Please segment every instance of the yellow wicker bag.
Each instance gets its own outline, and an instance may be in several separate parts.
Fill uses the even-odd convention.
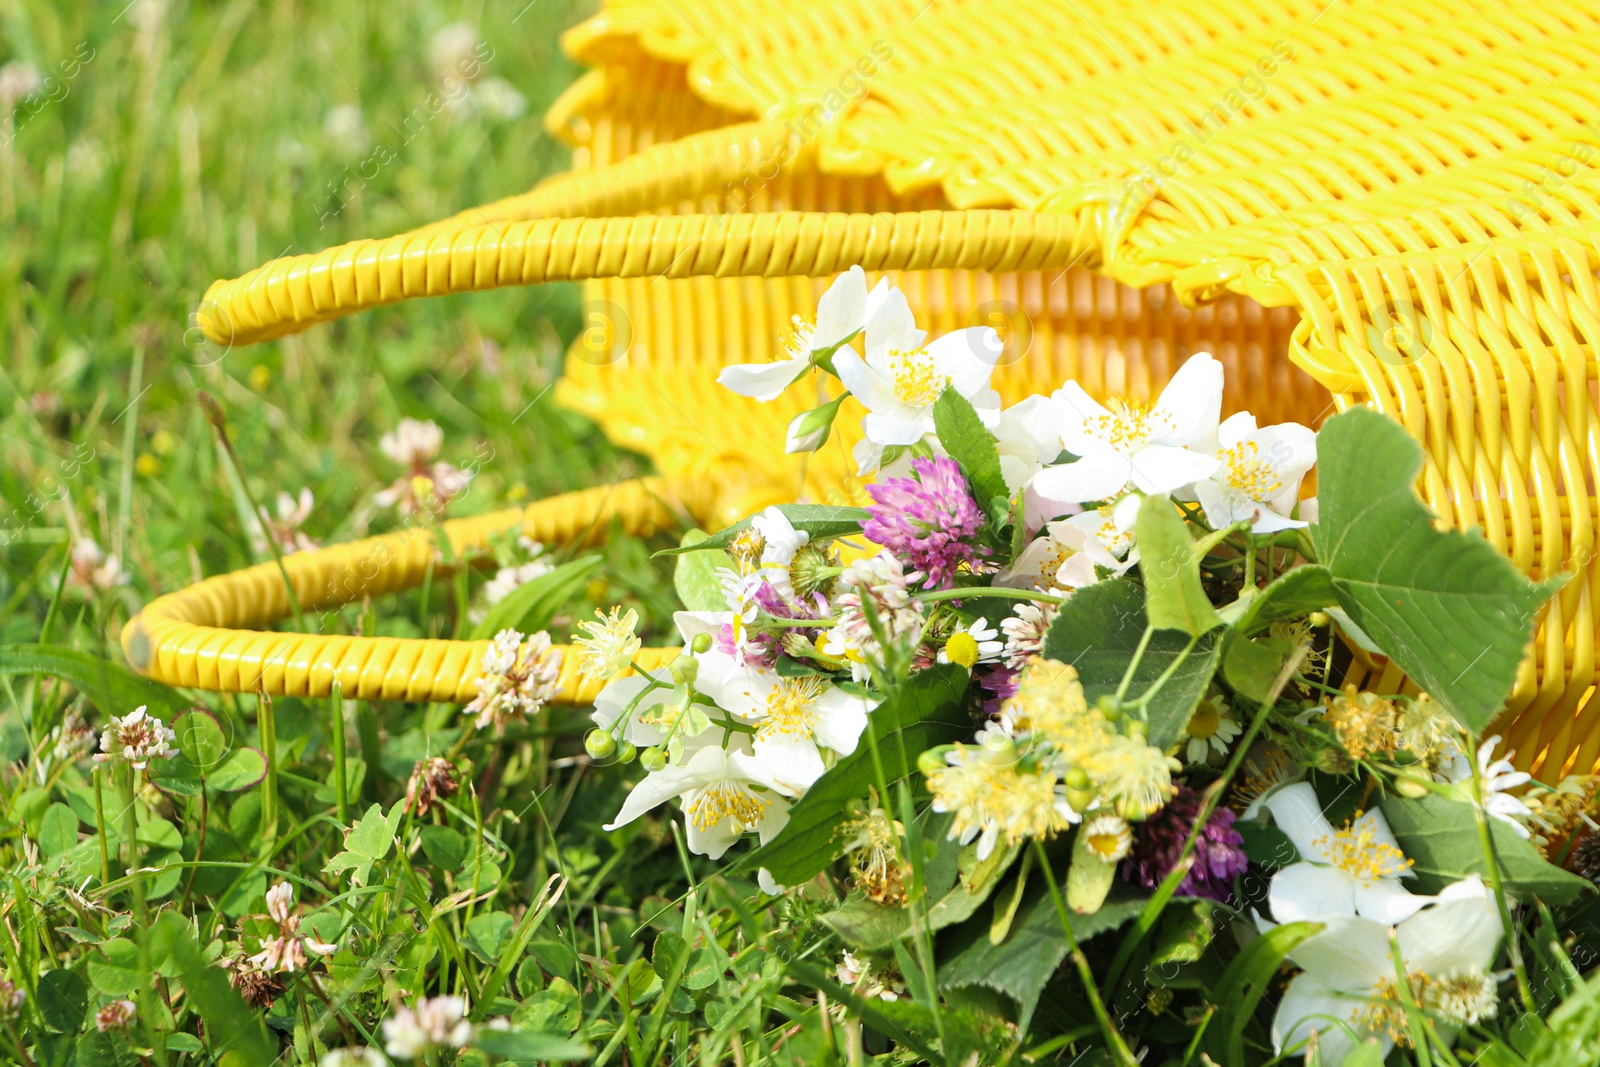
[[[613,0],[564,40],[569,53],[593,67],[551,108],[546,125],[574,147],[574,171],[537,189],[398,236],[275,261],[207,292],[200,323],[217,344],[254,344],[383,302],[499,286],[583,279],[585,324],[555,395],[655,462],[658,476],[448,525],[457,551],[517,523],[541,541],[580,538],[609,518],[641,533],[682,511],[716,526],[773,501],[856,498],[847,433],[806,463],[782,453],[784,426],[808,399],[794,394],[763,406],[715,386],[718,367],[775,355],[793,314],[810,310],[828,278],[856,263],[892,278],[933,333],[975,324],[1001,325],[1008,341],[995,381],[1008,403],[1074,376],[1093,393],[1152,395],[1191,351],[1210,350],[1228,367],[1228,407],[1313,424],[1346,405],[1369,404],[1398,418],[1426,447],[1421,492],[1446,523],[1478,527],[1531,575],[1575,575],[1546,611],[1502,729],[1523,763],[1547,777],[1600,765],[1600,701],[1595,700],[1597,346],[1600,342],[1600,62],[1600,0],[1544,0],[1537,5],[1458,0],[1165,0],[1131,7],[1120,0],[718,0]],[[183,686],[322,695],[336,678],[351,696],[465,701],[484,644],[264,633],[240,629],[281,618],[290,607],[275,569],[256,567],[155,600],[123,633],[129,658],[154,677]],[[430,534],[400,533],[288,559],[300,600],[319,607],[416,583],[434,552]],[[1390,690],[1405,683],[1391,666],[1363,661],[1371,685]],[[568,656],[563,699],[589,700]]]

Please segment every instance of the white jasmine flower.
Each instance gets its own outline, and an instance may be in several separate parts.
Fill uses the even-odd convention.
[[[1219,696],[1201,700],[1188,721],[1185,731],[1188,741],[1184,752],[1190,764],[1204,764],[1212,754],[1225,755],[1230,743],[1242,733],[1242,727],[1228,715],[1228,706]]]
[[[757,725],[752,749],[776,784],[796,795],[810,786],[826,770],[823,748],[842,756],[854,753],[872,702],[845,692],[820,676],[784,677],[767,668],[739,668],[731,657],[714,649],[698,657],[701,667],[695,686],[719,706],[743,720]]]
[[[763,538],[759,564],[761,577],[785,600],[792,600],[795,594],[790,569],[796,554],[811,539],[808,532],[797,530],[779,508],[772,506],[752,519],[751,524]]]
[[[1391,923],[1348,914],[1324,916],[1325,929],[1299,945],[1289,956],[1303,971],[1291,981],[1277,1009],[1272,1028],[1276,1052],[1301,1049],[1314,1033],[1323,1064],[1339,1064],[1364,1041],[1377,1040],[1381,1059],[1399,1042],[1409,1045],[1409,1028],[1396,973],[1403,967],[1413,999],[1452,1027],[1494,1014],[1494,982],[1488,973],[1504,930],[1493,898],[1476,875],[1445,888],[1432,906]],[[1398,969],[1392,955],[1391,930],[1401,958]]]
[[[588,637],[574,637],[573,643],[584,651],[580,673],[584,678],[606,682],[629,670],[633,658],[642,646],[642,641],[635,633],[638,621],[637,611],[630,609],[619,615],[619,607],[613,607],[608,614],[597,612],[597,619],[584,621],[578,624]]]
[[[401,1005],[381,1024],[386,1050],[390,1056],[402,1059],[416,1058],[435,1048],[461,1048],[470,1042],[475,1030],[466,1018],[467,1004],[464,998],[451,995],[418,1000],[414,1007]]]
[[[1218,430],[1220,464],[1211,476],[1194,481],[1193,494],[1204,510],[1209,524],[1219,530],[1235,522],[1250,521],[1252,533],[1269,533],[1284,529],[1307,526],[1307,522],[1288,517],[1296,505],[1301,481],[1316,462],[1316,434],[1308,428],[1293,422],[1257,429],[1255,416],[1243,411],[1223,421]]]
[[[1009,493],[1014,496],[1042,469],[1057,458],[1061,451],[1060,427],[1063,421],[1060,406],[1054,398],[1040,395],[1033,395],[1002,411],[994,429],[1002,474]]]
[[[793,790],[786,790],[772,775],[763,760],[737,748],[730,750],[710,743],[693,751],[683,766],[670,765],[647,775],[630,793],[613,822],[603,827],[609,832],[627,824],[670,799],[680,798],[686,821],[686,841],[691,851],[717,859],[742,835],[753,830],[764,844],[786,825]]]
[[[483,656],[480,676],[476,682],[478,696],[463,709],[463,713],[479,715],[474,727],[480,730],[492,722],[499,732],[515,717],[530,718],[553,698],[559,686],[562,652],[553,648],[547,632],[541,631],[528,637],[524,646],[523,634],[507,628],[499,632]]]
[[[835,280],[819,301],[815,321],[795,315],[793,332],[785,343],[788,358],[762,363],[733,365],[722,369],[717,382],[741,395],[765,402],[774,399],[813,365],[815,360],[836,348],[862,330],[870,317],[884,301],[889,291],[888,282],[882,279],[869,294],[864,271],[860,266],[853,266]]]
[[[144,770],[151,760],[169,758],[175,754],[169,745],[176,739],[175,732],[166,726],[161,719],[148,715],[147,705],[142,705],[120,719],[113,716],[102,734],[101,751],[94,756],[96,762],[105,762],[120,759],[129,763],[134,770]]]
[[[1508,792],[1529,782],[1532,776],[1526,772],[1516,771],[1510,759],[1516,753],[1508,752],[1506,758],[1495,760],[1492,753],[1501,740],[1500,735],[1493,735],[1482,742],[1476,754],[1484,792],[1482,804],[1486,814],[1507,824],[1521,837],[1527,838],[1531,835],[1527,823],[1534,818],[1534,813],[1522,800]],[[1449,742],[1452,753],[1448,759],[1441,761],[1437,777],[1453,784],[1469,784],[1473,777],[1471,766],[1454,742]]]
[[[996,330],[983,326],[951,332],[924,346],[903,294],[894,290],[866,326],[866,359],[847,349],[837,352],[833,363],[842,382],[868,411],[863,423],[864,437],[855,450],[860,474],[878,469],[885,446],[911,446],[935,431],[931,407],[948,385],[971,402],[987,426],[999,423],[1000,396],[989,385],[1003,344]]]
[[[1343,829],[1335,829],[1323,813],[1312,785],[1300,782],[1270,792],[1262,802],[1280,829],[1291,839],[1302,859],[1277,871],[1269,887],[1269,902],[1275,921],[1325,921],[1331,916],[1358,915],[1390,925],[1410,917],[1434,898],[1410,894],[1399,881],[1412,876],[1410,860],[1406,858],[1380,810],[1363,813]]]
[[[1168,493],[1213,474],[1220,462],[1208,453],[1215,448],[1224,377],[1221,365],[1206,353],[1191,356],[1169,382],[1154,405],[1134,400],[1112,400],[1109,408],[1095,401],[1075,381],[1070,381],[1054,394],[1063,418],[1060,434],[1064,449],[1079,458],[1074,462],[1046,468],[1034,477],[1033,487],[1050,499],[1079,503],[1112,498],[1122,493],[1129,483],[1146,494]]]

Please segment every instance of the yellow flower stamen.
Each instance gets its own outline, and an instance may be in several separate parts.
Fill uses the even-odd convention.
[[[781,678],[768,696],[766,713],[757,730],[756,738],[769,741],[777,736],[793,741],[812,737],[815,723],[815,701],[822,691],[822,681],[815,676]]]
[[[1385,877],[1396,877],[1408,870],[1413,863],[1396,846],[1377,841],[1373,826],[1369,823],[1357,829],[1353,821],[1330,836],[1326,835],[1313,841],[1313,846],[1327,856],[1331,865],[1349,875],[1364,886],[1370,887]],[[1362,816],[1358,812],[1356,821]]]
[[[924,349],[917,349],[909,352],[890,352],[890,358],[895,396],[899,401],[912,407],[923,408],[931,406],[949,382],[948,376],[939,373],[930,354]]]
[[[1231,488],[1251,500],[1265,500],[1282,488],[1282,482],[1275,468],[1259,456],[1259,447],[1257,443],[1248,441],[1220,450],[1218,458],[1222,461],[1222,480]]]
[[[710,784],[685,806],[685,814],[698,830],[706,832],[725,820],[733,820],[735,831],[740,833],[753,828],[760,823],[770,802],[759,797],[737,782],[722,780]]]
[[[958,664],[970,671],[977,662],[979,655],[979,644],[969,633],[957,632],[947,639],[944,649],[947,658],[951,663]]]

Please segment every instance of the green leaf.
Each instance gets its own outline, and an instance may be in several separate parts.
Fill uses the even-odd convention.
[[[1047,657],[1076,667],[1087,699],[1091,704],[1102,695],[1114,695],[1147,625],[1143,589],[1129,579],[1113,579],[1080,589],[1067,599],[1045,639],[1043,654]],[[1204,635],[1150,703],[1148,713],[1150,743],[1162,749],[1172,745],[1182,733],[1216,669],[1218,646],[1214,635]],[[1155,630],[1130,684],[1129,695],[1137,699],[1167,669],[1188,644],[1188,636],[1175,630]]]
[[[527,634],[546,629],[555,615],[586,581],[604,559],[597,553],[570,561],[517,587],[489,609],[484,618],[473,630],[471,636],[473,640],[489,639],[503,629],[514,629]]]
[[[591,1056],[592,1050],[581,1042],[533,1030],[499,1031],[484,1029],[474,1038],[473,1047],[512,1063],[533,1063],[585,1059]]]
[[[1198,638],[1222,623],[1201,584],[1198,558],[1186,524],[1168,496],[1152,495],[1142,499],[1136,521],[1136,531],[1140,553],[1140,572],[1146,588],[1146,611],[1151,624],[1158,630],[1179,630]]]
[[[261,750],[251,747],[237,748],[229,753],[206,778],[211,787],[223,791],[237,791],[252,788],[265,778],[267,769],[265,758]]]
[[[1432,893],[1472,873],[1487,878],[1488,870],[1482,850],[1473,809],[1469,802],[1430,792],[1419,799],[1407,799],[1391,794],[1380,803],[1384,814],[1418,877],[1410,886],[1415,892]],[[1489,828],[1506,891],[1524,901],[1534,896],[1557,907],[1573,902],[1584,890],[1594,888],[1587,880],[1543,860],[1535,847],[1502,821],[1490,817]]]
[[[1247,638],[1265,632],[1275,623],[1298,620],[1315,611],[1326,609],[1337,602],[1332,577],[1326,567],[1314,563],[1293,568],[1281,575],[1252,598],[1232,627],[1233,631]]]
[[[1558,578],[1534,585],[1478,532],[1441,531],[1412,487],[1422,466],[1421,448],[1398,423],[1373,411],[1356,408],[1327,421],[1318,437],[1320,522],[1312,529],[1318,556],[1330,573],[1339,603],[1355,624],[1412,678],[1476,734],[1497,715],[1512,688],[1540,606],[1564,581]]]
[[[467,841],[463,835],[448,826],[428,824],[421,827],[421,842],[422,848],[430,863],[439,871],[457,871],[463,864],[467,851]]]
[[[689,552],[678,557],[674,570],[674,584],[679,601],[688,611],[728,611],[727,599],[717,573],[720,568],[733,569],[733,561],[722,551]],[[683,538],[679,547],[694,547],[707,537],[703,531],[689,530]]]
[[[997,525],[1004,524],[1009,513],[1009,493],[1002,472],[995,438],[983,424],[971,403],[952,386],[947,386],[934,403],[932,411],[937,436],[949,456],[957,461],[969,483],[972,495]],[[998,500],[1000,515],[994,516],[992,506]]]
[[[989,943],[989,924],[981,915],[954,929],[947,942],[941,941],[938,979],[941,990],[967,986],[984,986],[1009,996],[1019,1007],[1019,1023],[1025,1028],[1045,984],[1068,954],[1068,945],[1058,911],[1042,876],[1036,878],[1017,911],[1008,937],[999,945]],[[1073,934],[1081,943],[1126,923],[1137,916],[1144,902],[1119,887],[1094,915],[1068,914]]]
[[[1272,690],[1279,674],[1298,647],[1294,642],[1268,636],[1242,638],[1231,632],[1223,636],[1221,658],[1221,672],[1225,681],[1237,693],[1253,703],[1260,704],[1272,697]]]
[[[493,911],[474,916],[466,925],[466,939],[468,947],[485,962],[496,962],[502,948],[509,939],[516,923],[509,914],[499,911]]]
[[[881,949],[888,946],[910,927],[910,913],[907,908],[885,906],[864,898],[850,897],[839,909],[821,916],[821,921],[841,937],[847,946],[858,951]]]
[[[171,725],[176,737],[177,748],[195,772],[203,776],[214,771],[228,753],[229,743],[226,733],[215,715],[203,708],[191,708],[178,717]]]
[[[175,690],[146,678],[112,662],[69,647],[50,644],[14,644],[0,646],[0,675],[43,674],[68,681],[84,693],[105,714],[125,715],[139,705],[146,705],[154,716],[170,721],[188,706],[188,702]]]
[[[120,938],[114,938],[102,943],[99,947],[103,960],[90,955],[87,964],[89,980],[99,992],[114,997],[126,996],[139,988],[143,983],[138,947],[134,942]]]
[[[327,861],[323,869],[327,873],[350,870],[352,885],[364,885],[373,866],[387,855],[392,845],[403,813],[404,800],[395,803],[386,816],[378,804],[373,804],[362,817],[345,833],[345,849]]]
[[[788,823],[774,839],[746,857],[745,867],[766,866],[780,884],[799,885],[825,869],[840,852],[834,833],[846,819],[846,802],[867,796],[869,787],[877,784],[870,741],[864,733],[854,754],[843,757],[817,780],[791,809]],[[961,705],[969,675],[961,666],[944,663],[916,673],[869,715],[869,730],[873,732],[888,785],[915,772],[915,761],[922,751],[972,733],[972,722]]]
[[[864,508],[846,506],[811,504],[778,505],[778,510],[788,518],[795,529],[806,532],[815,540],[859,533],[861,523],[870,516]],[[749,526],[755,516],[750,516],[694,544],[656,552],[656,556],[668,556],[704,550],[726,548],[740,532]]]
[[[47,808],[38,833],[38,842],[43,855],[48,858],[53,858],[67,851],[78,843],[78,816],[69,805],[55,801]]]
[[[1257,1005],[1289,953],[1300,944],[1323,929],[1322,923],[1297,922],[1282,925],[1259,935],[1248,944],[1226,969],[1217,985],[1214,998],[1208,996],[1219,1008],[1206,1032],[1206,1042],[1217,1062],[1229,1064],[1244,1063],[1244,1037]]]
[[[47,1025],[60,1032],[76,1033],[82,1026],[87,1014],[87,986],[82,976],[73,971],[62,969],[53,969],[40,976],[37,989],[38,1008]]]

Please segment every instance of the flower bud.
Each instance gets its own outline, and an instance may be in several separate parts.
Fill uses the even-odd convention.
[[[795,417],[790,423],[786,432],[786,452],[790,454],[815,451],[823,446],[829,438],[833,422],[846,393],[838,398]]]
[[[584,742],[586,751],[590,757],[596,760],[604,760],[616,753],[618,747],[615,739],[609,731],[597,728],[587,734]]]
[[[1003,734],[991,733],[984,736],[982,743],[982,758],[985,762],[995,766],[1014,766],[1019,760],[1013,740]]]
[[[697,679],[699,666],[698,660],[689,655],[680,655],[672,663],[670,669],[671,675],[675,683],[686,686],[692,686]]]
[[[1143,720],[1131,719],[1124,726],[1124,733],[1129,739],[1144,741],[1148,739],[1148,726]]]
[[[616,754],[617,763],[628,764],[634,761],[638,754],[636,746],[625,740],[617,743]]]
[[[1397,793],[1409,799],[1420,799],[1428,793],[1428,787],[1423,781],[1410,773],[1397,775],[1394,781],[1394,787]]]
[[[1081,813],[1087,811],[1097,798],[1094,789],[1076,789],[1069,787],[1066,791],[1066,798],[1069,805],[1076,811]]]
[[[1330,625],[1331,621],[1331,617],[1328,613],[1321,611],[1315,611],[1310,614],[1308,618],[1310,625],[1316,628],[1324,628]]]
[[[690,646],[691,653],[702,654],[709,651],[713,644],[713,639],[709,633],[702,632],[697,634],[691,639]]]
[[[917,767],[925,777],[930,777],[947,766],[944,756],[948,746],[943,746],[927,750],[921,753],[917,759]]]
[[[1120,701],[1112,694],[1104,694],[1095,701],[1095,707],[1103,714],[1107,721],[1114,722],[1121,718],[1121,708]]]
[[[1087,772],[1081,768],[1075,767],[1067,771],[1063,780],[1065,785],[1070,789],[1084,790],[1091,787],[1091,780]]]
[[[666,754],[658,746],[652,746],[639,753],[640,766],[648,772],[660,771],[666,764]]]

